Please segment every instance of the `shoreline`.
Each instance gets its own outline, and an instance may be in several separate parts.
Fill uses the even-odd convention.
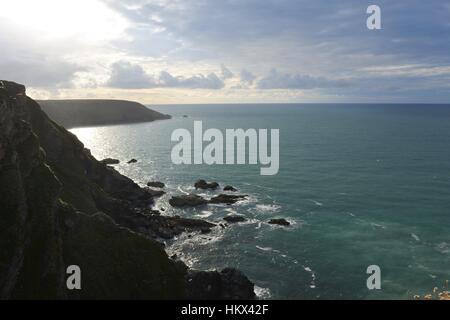
[[[0,89],[1,126],[0,137],[4,143],[0,144],[0,188],[4,196],[0,200],[0,206],[9,212],[8,230],[31,230],[26,232],[0,234],[1,240],[9,244],[5,249],[7,253],[0,261],[0,292],[3,299],[27,299],[31,298],[70,299],[255,299],[253,283],[242,273],[236,269],[226,268],[220,271],[207,271],[189,270],[182,261],[170,259],[159,239],[170,239],[182,233],[207,232],[215,226],[204,220],[162,216],[152,209],[157,195],[152,189],[142,188],[130,179],[107,165],[96,160],[78,139],[73,134],[49,119],[36,102],[26,96],[25,87],[12,82],[2,81]],[[68,291],[65,287],[65,270],[68,265],[81,266],[83,277],[83,290]],[[24,262],[18,265],[13,264],[17,258]],[[114,276],[115,282],[110,282],[110,276]]]

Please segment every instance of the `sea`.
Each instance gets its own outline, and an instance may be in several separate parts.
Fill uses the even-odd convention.
[[[138,124],[80,128],[71,130],[99,160],[107,157],[120,159],[121,163],[114,167],[144,187],[149,180],[165,182],[167,194],[156,201],[155,208],[164,210],[162,214],[204,219],[219,224],[225,215],[236,214],[245,216],[247,220],[224,228],[217,227],[209,234],[182,235],[166,243],[168,254],[176,254],[192,268],[206,270],[234,267],[244,272],[255,284],[256,293],[260,299],[408,299],[431,292],[436,287],[446,289],[446,280],[450,280],[450,105],[374,104],[266,104],[218,105],[151,105],[152,109],[172,115],[172,119]],[[260,165],[175,165],[171,160],[171,150],[176,143],[171,141],[172,131],[183,128],[193,132],[194,121],[202,121],[204,129],[279,129],[279,173],[271,176],[260,175]],[[220,186],[231,185],[238,190],[237,194],[247,194],[249,199],[233,205],[211,205],[189,209],[174,209],[167,202],[172,195],[195,193],[208,198],[224,191],[196,191],[193,184],[199,179],[218,182]],[[380,289],[368,289],[368,267],[374,265],[380,268]],[[292,224],[288,227],[267,224],[272,218],[284,218]],[[126,164],[132,158],[138,159],[138,163]]]

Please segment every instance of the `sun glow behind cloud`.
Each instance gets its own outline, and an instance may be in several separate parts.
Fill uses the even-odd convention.
[[[122,36],[129,23],[120,15],[101,2],[96,0],[35,0],[31,1],[27,0],[20,0],[6,1],[0,0],[0,18],[3,24],[7,24],[23,35],[28,36],[34,40],[47,41],[52,41],[76,39],[91,43],[108,41]]]
[[[358,0],[332,2],[324,0],[304,1],[228,1],[162,0],[0,0],[0,77],[25,84],[34,97],[48,98],[128,98],[147,103],[178,102],[281,102],[316,101],[331,102],[342,101],[361,102],[384,101],[389,102],[448,101],[450,97],[448,84],[450,77],[449,38],[450,34],[448,5],[446,0],[437,0],[431,5],[420,0],[397,1],[379,0],[383,10],[384,29],[379,32],[368,31],[365,22],[367,5]],[[410,21],[419,21],[413,26]]]

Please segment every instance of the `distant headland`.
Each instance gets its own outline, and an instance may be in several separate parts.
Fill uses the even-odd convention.
[[[106,125],[127,124],[133,123],[148,122],[156,120],[170,119],[171,116],[152,110],[139,103],[131,101],[121,100],[73,99],[75,100],[42,100],[38,102],[43,110],[54,121],[66,128]]]

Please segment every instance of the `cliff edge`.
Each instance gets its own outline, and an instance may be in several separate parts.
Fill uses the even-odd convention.
[[[131,180],[109,167],[97,161],[75,136],[48,118],[37,103],[26,96],[25,87],[12,82],[0,81],[0,195],[0,299],[241,299],[254,299],[253,284],[241,273],[234,269],[226,269],[220,272],[191,271],[182,262],[169,259],[159,239],[172,237],[182,232],[196,232],[215,227],[207,221],[162,216],[152,209],[154,194],[149,190],[141,188]],[[82,275],[82,290],[69,290],[66,286],[66,268],[71,265],[79,265]]]

